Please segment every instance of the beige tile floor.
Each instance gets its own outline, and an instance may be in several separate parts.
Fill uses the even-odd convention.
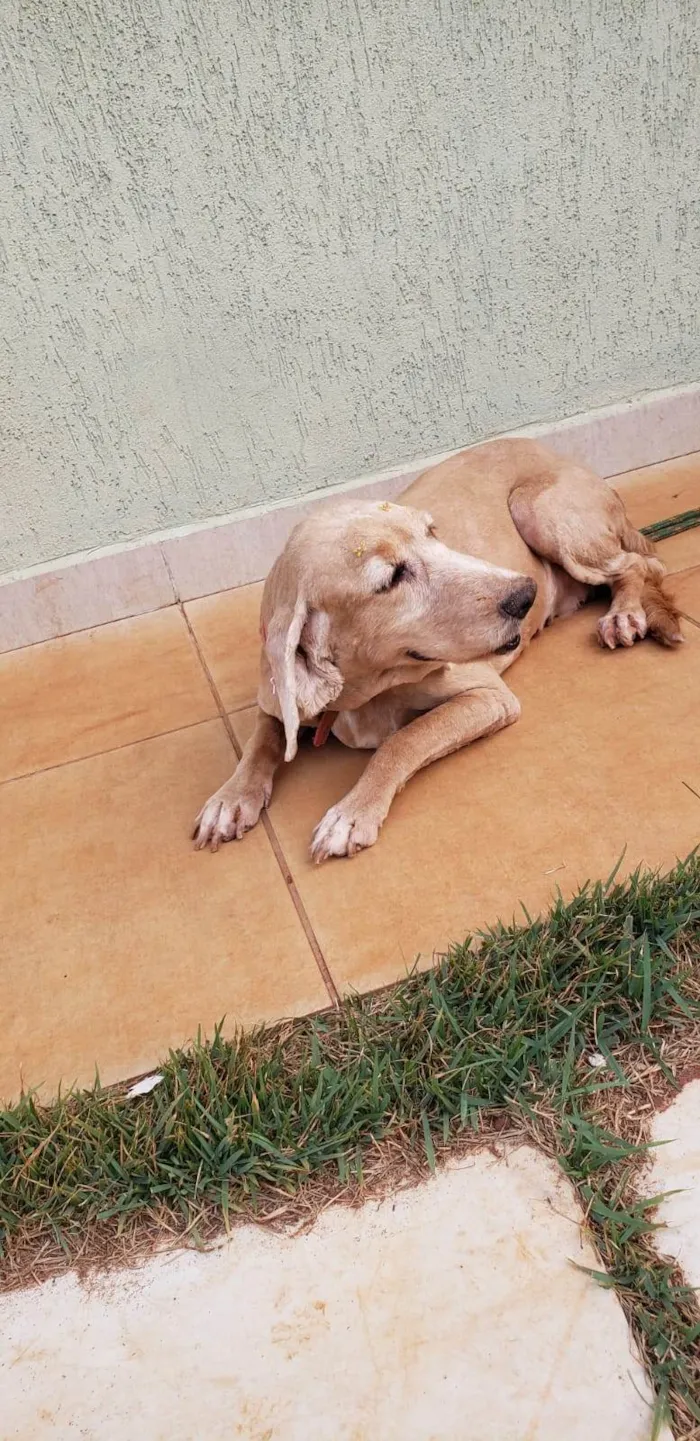
[[[12,1099],[23,1085],[50,1093],[58,1084],[91,1083],[97,1066],[104,1082],[140,1073],[175,1045],[225,1018],[229,1029],[322,1008],[340,992],[388,983],[476,927],[545,905],[559,885],[566,893],[587,877],[606,874],[624,850],[625,866],[669,864],[700,840],[700,754],[696,740],[700,697],[700,529],[665,542],[662,548],[685,614],[687,645],[672,655],[647,642],[627,653],[603,654],[593,640],[595,609],[551,628],[510,675],[524,712],[517,727],[442,762],[416,778],[399,799],[377,847],[353,860],[313,868],[306,853],[312,826],[356,778],[365,758],[331,742],[323,752],[306,751],[280,778],[266,826],[214,856],[192,852],[187,831],[200,804],[233,768],[236,757],[222,714],[228,713],[238,745],[248,733],[257,675],[259,586],[251,586],[0,656],[0,892],[4,1043],[0,1057],[0,1098]],[[700,454],[627,475],[616,482],[639,525],[700,504]]]

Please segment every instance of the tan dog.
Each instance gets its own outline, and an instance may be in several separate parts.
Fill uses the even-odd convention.
[[[396,794],[417,771],[433,761],[518,720],[520,705],[501,677],[535,635],[554,619],[576,611],[595,587],[608,586],[613,600],[597,629],[605,647],[630,646],[648,633],[666,646],[680,643],[678,614],[662,585],[664,568],[647,540],[630,525],[620,498],[602,479],[532,441],[508,438],[462,452],[421,475],[401,497],[401,503],[348,502],[299,523],[266,581],[261,608],[262,658],[258,721],[234,774],[205,805],[195,824],[197,848],[242,837],[269,803],[275,773],[282,760],[294,759],[300,726],[317,727],[317,744],[330,730],[344,745],[375,750],[356,786],[320,820],[310,847],[314,861],[348,855],[374,844]]]

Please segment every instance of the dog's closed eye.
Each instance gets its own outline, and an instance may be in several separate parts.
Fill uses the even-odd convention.
[[[410,575],[410,571],[408,565],[402,562],[395,565],[391,574],[383,584],[377,588],[377,593],[382,593],[390,590],[394,588]]]

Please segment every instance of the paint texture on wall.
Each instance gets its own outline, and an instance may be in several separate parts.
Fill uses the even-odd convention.
[[[637,392],[695,379],[700,373],[700,117],[698,0],[349,0],[211,0],[196,6],[188,0],[6,0],[0,34],[1,261],[0,418],[4,450],[0,496],[0,571],[310,490],[530,421],[555,418]]]

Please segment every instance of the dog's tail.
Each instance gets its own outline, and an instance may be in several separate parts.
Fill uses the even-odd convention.
[[[631,525],[624,510],[621,516],[620,543],[623,550],[628,553],[651,557],[656,557],[656,552],[653,543],[645,536]]]
[[[622,549],[629,554],[638,554],[654,561],[644,582],[642,594],[642,604],[647,618],[648,632],[658,643],[671,647],[682,643],[683,637],[680,628],[680,614],[666,586],[662,564],[658,559],[655,548],[651,541],[632,526],[625,515],[621,537]]]

